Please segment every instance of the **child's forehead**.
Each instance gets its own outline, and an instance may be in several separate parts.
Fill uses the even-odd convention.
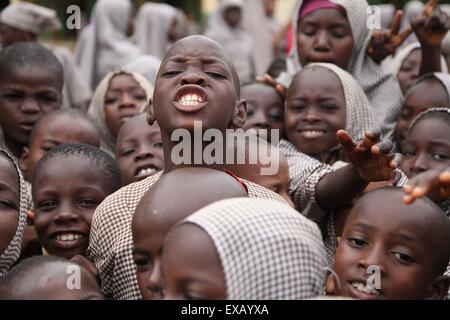
[[[52,69],[42,68],[38,66],[31,65],[25,66],[14,65],[7,68],[6,69],[1,78],[3,79],[0,84],[5,84],[12,83],[19,86],[22,82],[26,81],[26,83],[35,83],[41,85],[53,85],[57,86],[61,84],[59,80],[58,74],[52,71]]]

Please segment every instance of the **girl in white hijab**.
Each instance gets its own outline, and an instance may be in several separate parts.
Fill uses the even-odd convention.
[[[249,82],[253,80],[255,76],[255,66],[253,53],[254,49],[253,41],[249,34],[242,29],[241,25],[244,7],[244,2],[241,0],[223,0],[219,6],[209,19],[207,28],[205,35],[217,41],[223,46],[233,63],[238,74],[241,84]],[[234,21],[230,24],[230,15]]]
[[[0,212],[1,217],[0,217],[2,234],[0,238],[2,241],[0,244],[0,277],[4,275],[16,262],[20,256],[23,233],[26,227],[27,209],[30,203],[30,199],[25,185],[25,181],[17,165],[12,157],[8,153],[1,149],[0,150],[0,162],[2,167],[0,180],[8,179],[8,176],[15,175],[17,176],[17,184],[13,185],[7,181],[0,181],[9,187],[0,192],[0,199],[5,194],[11,206],[8,210],[0,209],[2,211],[11,211],[11,213],[7,212]],[[12,201],[11,197],[7,197],[7,193],[17,193],[18,193],[17,197],[18,197],[17,201]],[[10,217],[14,220],[9,221],[8,216],[16,211],[16,218]],[[3,237],[4,235],[8,235],[11,230],[12,236],[8,240]],[[12,226],[15,225],[14,229],[9,230],[8,226]],[[11,187],[10,191],[7,190]],[[5,244],[3,240],[6,240]]]
[[[140,7],[135,20],[135,29],[134,40],[143,53],[151,55],[161,59],[163,58],[167,50],[178,37],[177,32],[178,19],[177,18],[178,13],[176,9],[168,4],[158,3],[145,3]]]
[[[347,67],[343,67],[355,78],[366,94],[372,106],[375,118],[376,124],[382,128],[383,139],[392,139],[394,125],[402,102],[402,95],[398,84],[394,77],[383,72],[378,64],[373,61],[367,54],[367,46],[370,39],[370,32],[366,25],[366,20],[368,4],[366,0],[321,0],[316,2],[305,0],[300,0],[294,16],[293,24],[295,27],[296,40],[299,33],[299,21],[325,8],[334,8],[341,13],[347,20],[350,26],[352,39],[352,51],[349,55],[349,59]],[[294,41],[294,46],[287,59],[287,67],[288,73],[282,74],[278,80],[287,88],[289,86],[292,76],[302,68],[300,60],[299,52],[306,49],[298,48],[298,41]],[[314,61],[317,62],[326,62],[324,61]],[[342,54],[339,55],[342,60]]]
[[[116,139],[117,132],[114,132],[114,127],[118,126],[119,124],[110,123],[118,121],[107,121],[108,116],[106,109],[108,107],[106,99],[111,83],[116,76],[123,75],[130,75],[138,85],[138,87],[131,90],[134,91],[125,93],[130,96],[127,99],[129,105],[126,109],[128,110],[126,115],[119,115],[120,118],[126,117],[130,117],[140,112],[144,112],[148,102],[153,94],[153,87],[149,81],[143,76],[141,74],[123,69],[118,69],[118,70],[111,72],[104,77],[97,87],[95,91],[88,110],[88,116],[95,122],[99,129],[101,140],[101,148],[114,156],[115,153]],[[118,102],[113,101],[114,104],[119,104],[119,106],[113,109],[120,109],[120,104],[124,103],[121,97]],[[138,91],[140,87],[145,93],[145,97],[140,97]],[[119,110],[116,115],[120,112]]]
[[[128,0],[98,0],[93,8],[92,25],[91,30],[83,41],[84,50],[81,53],[78,58],[81,64],[81,68],[89,84],[94,88],[105,77],[107,73],[124,66],[143,55],[140,49],[130,41],[127,35],[130,27],[133,12],[132,3]],[[159,65],[154,67],[159,68]]]
[[[196,291],[196,297],[205,299],[254,300],[294,300],[311,298],[322,293],[326,274],[326,259],[322,240],[318,226],[287,205],[271,200],[235,198],[216,202],[201,209],[172,228],[165,242],[162,260],[162,267],[165,278],[165,298],[180,299],[192,297],[192,293],[180,289],[179,283],[183,280],[183,275],[188,277],[194,272],[200,280],[190,280],[192,285],[196,281],[207,281],[211,285],[201,286],[202,291]],[[191,287],[185,283],[184,288]]]

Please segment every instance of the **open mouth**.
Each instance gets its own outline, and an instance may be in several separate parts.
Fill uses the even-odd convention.
[[[77,232],[72,231],[68,231],[66,232],[62,232],[54,233],[54,234],[50,236],[50,241],[54,247],[61,249],[71,249],[77,247],[83,243],[85,241],[87,241],[87,236],[84,234]]]
[[[155,166],[151,164],[143,166],[141,166],[136,169],[134,175],[136,178],[140,178],[147,177],[156,173],[160,171],[160,169]]]
[[[382,291],[379,289],[374,288],[367,283],[362,281],[351,281],[350,284],[355,297],[359,299],[378,299],[382,296]]]
[[[208,101],[207,95],[205,91],[202,87],[195,85],[186,85],[178,91],[175,97],[175,106],[180,110],[184,112],[196,112],[204,108],[207,104],[207,99]]]
[[[20,123],[20,128],[25,131],[30,132],[31,132],[34,126],[35,122],[36,121],[28,121]]]

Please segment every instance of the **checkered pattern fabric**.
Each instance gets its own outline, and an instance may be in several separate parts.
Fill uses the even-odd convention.
[[[368,4],[366,0],[330,0],[330,1],[343,7],[347,14],[347,18],[351,26],[354,44],[352,56],[349,64],[347,70],[356,80],[365,92],[371,103],[375,118],[376,125],[381,128],[384,139],[389,139],[393,141],[394,130],[403,100],[403,96],[397,80],[392,75],[382,71],[381,67],[368,56],[366,51],[371,35],[369,30],[366,25],[367,11]],[[299,58],[297,49],[297,42],[294,40],[294,45],[286,61],[288,72],[282,74],[278,80],[284,85],[288,87],[293,76],[302,68]],[[295,27],[295,35],[298,31],[298,15],[304,0],[299,0],[292,22]]]
[[[19,177],[20,205],[18,220],[18,226],[16,231],[11,241],[8,246],[0,256],[0,276],[4,275],[8,270],[12,267],[19,257],[21,252],[21,245],[23,233],[26,227],[27,209],[29,207],[31,200],[28,193],[25,185],[25,181],[19,168],[14,158],[5,151],[0,149],[0,153],[8,158],[14,165],[16,170]]]
[[[321,293],[325,279],[326,257],[320,231],[316,224],[301,215],[294,209],[277,201],[269,200],[242,198],[233,198],[216,202],[199,210],[180,223],[193,223],[204,229],[212,239],[218,252],[224,272],[228,299],[235,300],[279,300],[306,299]]]
[[[87,251],[87,255],[95,264],[100,276],[102,288],[106,294],[112,296],[113,299],[137,299],[141,298],[136,277],[136,269],[132,257],[132,251],[133,245],[131,225],[134,212],[137,205],[143,195],[161,177],[162,172],[149,177],[142,181],[134,183],[122,188],[105,199],[97,208],[94,214],[91,226],[90,243]],[[249,197],[277,200],[284,203],[286,202],[277,194],[265,188],[251,182],[243,180],[248,189]]]

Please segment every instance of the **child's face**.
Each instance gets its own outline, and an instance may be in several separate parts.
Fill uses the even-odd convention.
[[[110,81],[110,83],[105,95],[104,103],[105,119],[107,126],[113,136],[116,137],[121,126],[124,122],[144,109],[147,101],[147,96],[145,91],[133,77],[131,74],[121,73],[114,76]]]
[[[25,148],[20,160],[20,165],[21,169],[25,174],[27,180],[30,181],[35,167],[38,161],[51,149],[59,145],[67,143],[79,143],[91,145],[96,147],[100,147],[100,142],[98,134],[94,127],[85,120],[64,115],[60,115],[51,117],[40,122],[29,143],[29,148]]]
[[[447,93],[442,84],[436,80],[431,80],[427,79],[427,80],[422,81],[411,89],[407,94],[399,116],[395,131],[397,140],[400,146],[401,146],[407,135],[408,130],[412,120],[421,112],[431,108],[450,106]]]
[[[203,130],[214,128],[223,132],[234,124],[237,110],[245,115],[243,104],[238,102],[236,83],[233,75],[231,63],[226,58],[222,48],[211,40],[198,36],[193,36],[181,40],[172,47],[162,63],[156,82],[155,87],[153,104],[150,108],[152,114],[156,119],[161,129],[163,136],[170,136],[174,130],[181,128],[193,131],[195,121],[201,121]]]
[[[36,300],[104,300],[104,295],[98,287],[95,278],[85,270],[74,263],[66,263],[54,262],[46,264],[42,267],[37,266],[38,270],[31,270],[15,283],[15,287],[12,294],[8,299],[21,300],[27,299]],[[68,287],[67,283],[72,283],[74,276],[80,275],[79,289]]]
[[[437,119],[424,119],[416,124],[403,143],[402,148],[404,159],[401,164],[400,169],[410,178],[411,178],[422,172],[430,170],[441,165],[450,165],[450,129],[448,124],[441,120]]]
[[[303,66],[313,62],[325,62],[332,63],[346,70],[351,59],[353,47],[353,38],[351,28],[348,21],[341,12],[333,9],[320,9],[302,18],[298,26],[297,45],[300,62]]]
[[[403,61],[399,70],[397,76],[401,89],[404,95],[411,88],[419,76],[420,67],[421,61],[421,57],[422,57],[420,49],[416,49],[411,52]]]
[[[231,28],[235,28],[240,24],[241,20],[241,9],[238,7],[230,7],[224,11],[224,18],[226,22]]]
[[[162,274],[164,279],[165,289],[165,299],[224,300],[228,297],[225,283],[225,279],[219,257],[214,244],[212,240],[204,230],[197,226],[190,224],[186,224],[179,227],[172,233],[168,237],[165,243],[162,259]]]
[[[121,172],[123,185],[142,180],[164,168],[164,158],[162,146],[160,130],[156,122],[151,126],[147,123],[145,115],[134,117],[126,122],[121,128],[118,135],[116,145],[116,160]]]
[[[279,135],[280,139],[283,138],[284,132],[284,109],[283,100],[272,86],[261,84],[252,84],[241,88],[241,98],[245,100],[247,104],[247,116],[245,124],[243,128],[247,130],[251,128],[257,130],[261,129],[272,130],[279,130]],[[267,137],[269,143],[271,140],[271,135],[269,130]]]
[[[60,107],[61,101],[61,84],[56,77],[43,68],[15,68],[9,71],[7,77],[3,76],[0,82],[0,112],[2,115],[0,118],[0,124],[3,130],[6,139],[19,146],[23,146],[27,145],[28,139],[34,124],[43,114],[56,109]]]
[[[436,241],[430,239],[430,228],[436,227],[429,223],[430,214],[424,214],[424,210],[431,210],[416,202],[413,206],[404,205],[403,200],[403,193],[399,191],[380,192],[380,193],[355,205],[347,220],[336,252],[334,268],[340,281],[340,289],[337,295],[348,296],[358,299],[424,299],[430,293],[431,285],[436,277],[436,259],[433,255],[435,251],[433,247],[437,245]],[[370,266],[376,266],[380,271],[379,275],[380,285],[379,290],[373,290],[369,293],[363,292],[373,271],[368,270]]]
[[[345,99],[342,87],[338,78],[333,72],[323,68],[315,68],[311,69],[304,69],[291,85],[288,92],[285,116],[285,128],[288,139],[302,152],[312,156],[328,151],[338,144],[336,136],[337,131],[346,127],[346,112]]]
[[[18,175],[13,166],[4,156],[0,156],[0,256],[8,246],[16,232],[19,218],[20,200],[19,180]]]
[[[93,214],[96,208],[113,190],[106,182],[100,171],[92,160],[76,156],[65,157],[61,156],[55,156],[37,173],[33,187],[33,200],[35,207],[35,217],[34,222],[37,233],[43,247],[51,254],[69,259],[76,255],[84,255],[85,251],[88,246],[90,227]]]

